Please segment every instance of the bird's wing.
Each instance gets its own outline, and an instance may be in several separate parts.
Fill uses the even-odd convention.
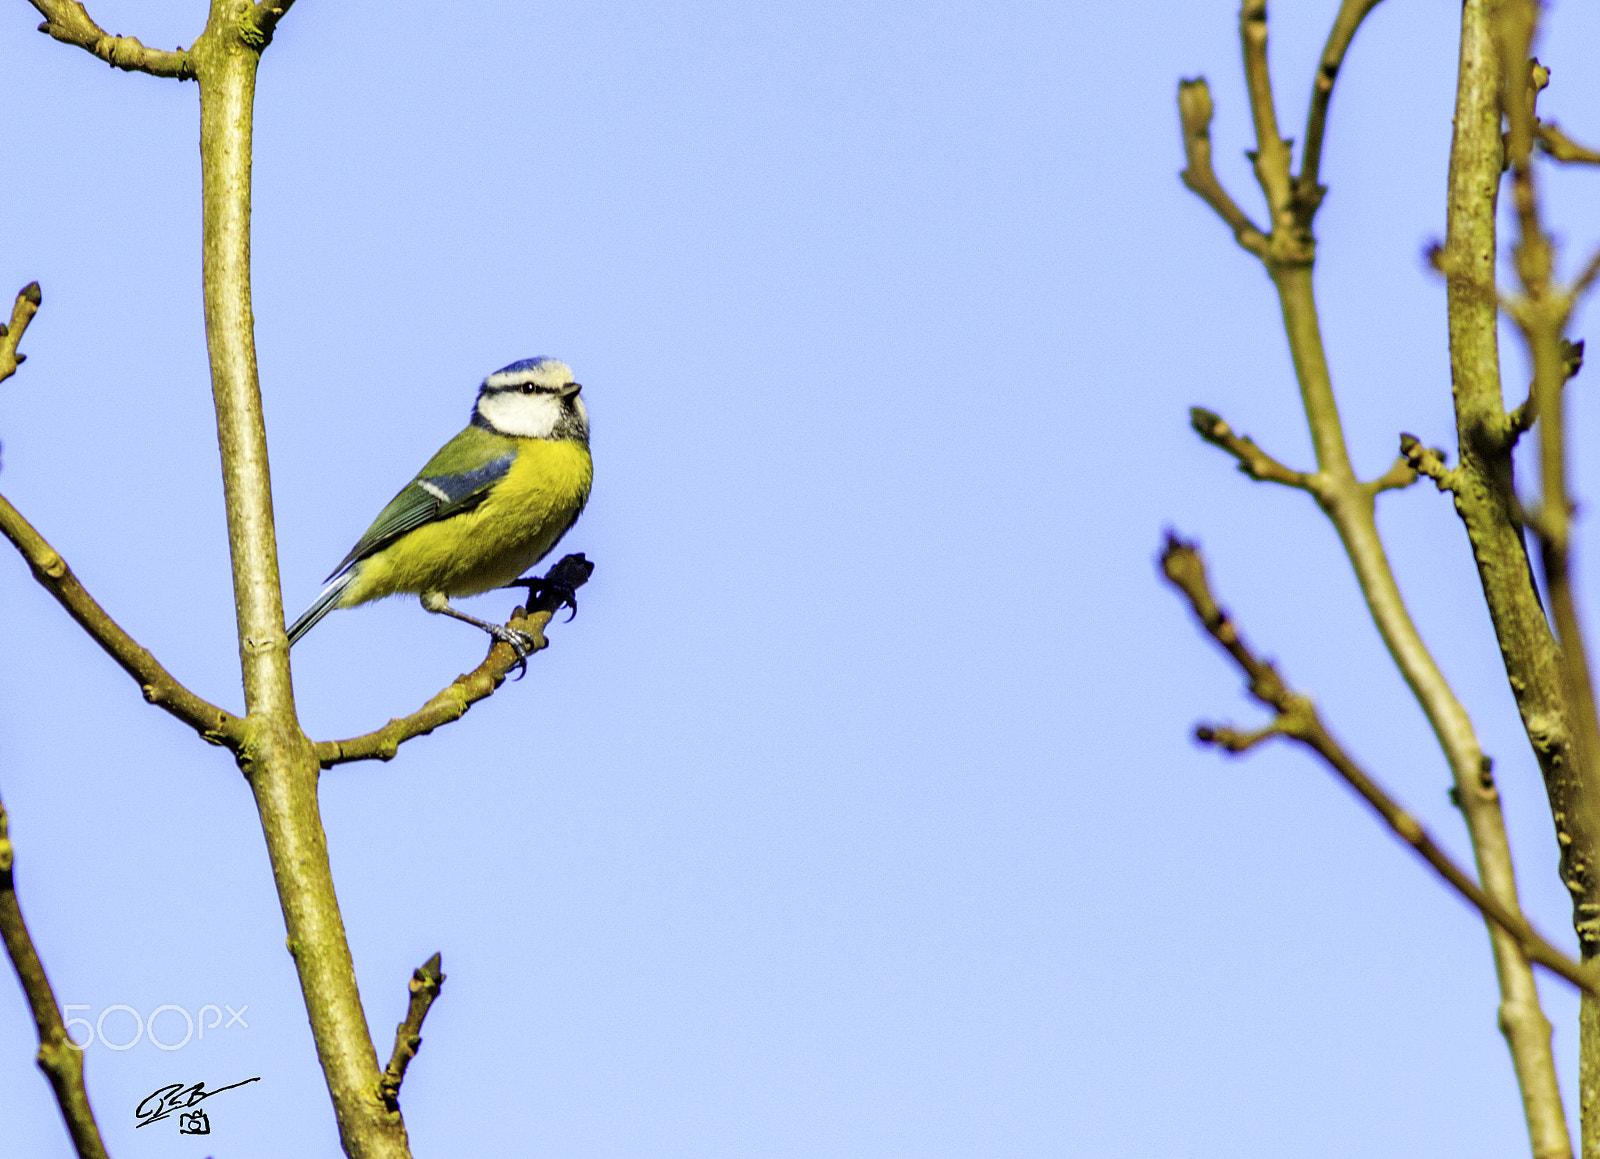
[[[467,512],[478,506],[510,469],[516,457],[511,441],[470,427],[446,445],[384,509],[328,579],[335,578],[360,560],[372,555],[419,526]],[[503,451],[485,460],[485,452]],[[491,441],[505,446],[476,445]]]

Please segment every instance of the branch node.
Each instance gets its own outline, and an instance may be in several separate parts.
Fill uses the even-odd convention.
[[[1461,481],[1459,469],[1447,469],[1445,465],[1445,452],[1440,449],[1427,447],[1412,434],[1402,433],[1400,437],[1400,449],[1402,461],[1410,471],[1434,481],[1438,490],[1442,492],[1454,492],[1459,490]]]

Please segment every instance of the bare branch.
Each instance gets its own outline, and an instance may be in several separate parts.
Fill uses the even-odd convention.
[[[1194,735],[1198,742],[1215,745],[1235,754],[1242,754],[1264,741],[1276,736],[1285,735],[1281,722],[1276,719],[1265,726],[1249,731],[1241,731],[1228,726],[1212,725],[1201,725],[1196,727]]]
[[[1536,130],[1536,142],[1540,150],[1560,162],[1577,164],[1600,165],[1600,153],[1573,140],[1552,120],[1539,120]]]
[[[1384,474],[1362,484],[1362,487],[1374,495],[1390,490],[1408,489],[1416,480],[1419,475],[1406,456],[1402,454]]]
[[[1568,291],[1568,295],[1573,304],[1587,292],[1600,274],[1600,249],[1597,249],[1585,265],[1579,276]]]
[[[148,48],[136,38],[109,35],[90,17],[79,0],[28,0],[46,18],[38,30],[63,43],[80,47],[114,67],[182,80],[194,79],[195,73],[187,51],[180,49],[171,52]]]
[[[1308,227],[1326,191],[1318,182],[1326,120],[1335,80],[1351,43],[1362,22],[1381,0],[1344,0],[1336,17],[1321,58],[1312,91],[1300,172],[1295,182],[1295,198],[1303,223]]]
[[[279,22],[293,5],[296,0],[260,0],[240,21],[241,34],[249,38],[258,51],[269,45]]]
[[[1203,440],[1226,451],[1237,460],[1240,472],[1259,481],[1268,481],[1314,493],[1318,489],[1313,475],[1288,468],[1258,447],[1249,437],[1235,434],[1225,420],[1212,411],[1199,407],[1192,407],[1190,413],[1191,426]]]
[[[1511,411],[1507,419],[1510,439],[1513,443],[1531,428],[1537,419],[1537,406],[1532,384],[1530,384],[1528,394],[1524,401]],[[1564,383],[1577,375],[1583,364],[1584,341],[1573,342],[1561,338],[1564,372]]]
[[[121,628],[84,589],[63,559],[4,497],[0,495],[0,532],[15,546],[29,564],[37,581],[50,592],[87,634],[140,685],[145,699],[192,727],[205,741],[237,749],[244,737],[244,721],[194,694],[168,673],[160,663]]]
[[[1440,491],[1457,491],[1461,485],[1460,473],[1445,467],[1445,452],[1439,449],[1427,447],[1413,435],[1403,432],[1400,437],[1402,460],[1414,474],[1433,480]]]
[[[1222,186],[1213,169],[1210,129],[1214,108],[1207,83],[1202,76],[1189,80],[1180,80],[1178,99],[1186,165],[1180,176],[1184,184],[1210,206],[1230,228],[1240,246],[1259,257],[1265,257],[1268,247],[1267,238]]]
[[[1422,825],[1350,758],[1326,729],[1310,699],[1290,689],[1271,663],[1256,657],[1210,591],[1202,557],[1196,547],[1169,533],[1161,558],[1162,574],[1183,594],[1206,630],[1233,658],[1247,678],[1250,694],[1276,714],[1270,728],[1250,735],[1209,729],[1200,739],[1220,743],[1260,740],[1277,732],[1313,750],[1378,813],[1392,831],[1414,849],[1448,885],[1516,941],[1528,959],[1552,971],[1591,996],[1600,997],[1600,972],[1580,964],[1544,939],[1516,909],[1482,890],[1428,834]]]
[[[42,300],[39,284],[33,281],[17,294],[9,326],[0,325],[0,382],[14,374],[27,355],[18,352],[18,346]]]
[[[520,663],[510,645],[494,641],[484,660],[473,672],[459,676],[413,714],[392,720],[378,730],[348,740],[315,742],[314,749],[322,768],[367,759],[386,761],[394,758],[401,744],[461,718],[471,706],[493,694]],[[534,636],[536,653],[548,645],[543,630],[564,601],[588,579],[594,567],[581,555],[568,555],[551,568],[542,583],[534,585],[542,589],[538,598],[530,599],[528,609],[516,608],[506,627]]]
[[[8,834],[8,819],[4,805],[0,802],[0,935],[33,1014],[39,1041],[37,1063],[50,1082],[79,1159],[106,1159],[107,1155],[84,1086],[82,1052],[67,1035],[56,998],[25,923],[16,897],[13,864],[15,853]]]
[[[446,977],[442,972],[441,954],[435,953],[424,965],[416,970],[408,987],[410,995],[407,1014],[397,1027],[395,1043],[390,1061],[380,1080],[380,1097],[390,1112],[398,1111],[398,1093],[408,1066],[420,1048],[422,1024]]]

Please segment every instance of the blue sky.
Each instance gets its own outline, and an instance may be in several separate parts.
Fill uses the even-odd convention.
[[[401,1096],[416,1154],[555,1154],[577,1157],[1513,1154],[1526,1146],[1482,929],[1316,765],[1284,747],[1228,762],[1188,741],[1195,719],[1257,720],[1231,672],[1156,578],[1152,557],[1168,523],[1204,541],[1222,597],[1363,760],[1460,853],[1445,764],[1369,624],[1332,533],[1305,497],[1248,483],[1187,430],[1186,408],[1204,402],[1296,465],[1311,456],[1269,282],[1178,180],[1177,77],[1210,76],[1219,171],[1255,212],[1233,4],[477,4],[465,9],[302,0],[266,55],[257,96],[255,306],[286,604],[297,612],[387,499],[465,420],[477,381],[514,358],[550,353],[574,366],[594,418],[595,496],[562,549],[587,552],[599,570],[526,678],[390,762],[326,773],[322,807],[369,1020],[386,1059],[411,970],[438,949],[449,977]],[[202,696],[240,707],[226,541],[200,310],[196,88],[114,71],[37,33],[20,3],[0,23],[0,104],[7,112],[0,292],[44,284],[24,370],[0,388],[1,486],[119,621]],[[250,796],[229,759],[153,709],[12,559],[1,561],[0,786],[12,815],[23,904],[61,1000],[89,1010],[248,1006],[244,1021],[174,1050],[89,1048],[89,1089],[117,1157],[338,1154]],[[1420,255],[1441,232],[1458,6],[1390,1],[1370,18],[1340,78],[1325,157],[1319,288],[1331,361],[1358,470],[1381,472],[1405,429],[1447,446],[1452,432],[1442,290]],[[1382,498],[1380,520],[1417,621],[1497,760],[1526,903],[1547,931],[1571,940],[1543,791],[1508,694],[1459,524],[1442,496],[1418,487]],[[480,635],[399,601],[330,616],[294,652],[299,709],[313,737],[352,735],[412,709],[483,656]],[[0,1107],[17,1154],[68,1155],[17,989],[0,984]],[[1576,134],[1597,138],[1596,15],[1568,0],[1551,8],[1546,108]],[[1272,47],[1282,121],[1296,134],[1334,2],[1277,7]],[[263,1081],[216,1099],[206,1140],[133,1125],[134,1104],[163,1083]],[[157,47],[190,42],[204,20],[196,1],[94,2],[96,20]],[[1593,174],[1558,174],[1549,193],[1569,264],[1595,240]],[[1595,416],[1584,376],[1572,394],[1580,495],[1594,495]],[[1545,983],[1568,1100],[1575,1094],[1575,1000]],[[513,600],[484,596],[468,609],[501,619]],[[125,1042],[133,1015],[113,1011],[104,1030]],[[1508,392],[1525,372],[1507,343]]]

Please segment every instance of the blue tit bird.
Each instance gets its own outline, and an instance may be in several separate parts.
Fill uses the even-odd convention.
[[[379,515],[332,574],[312,604],[287,630],[291,646],[331,611],[402,593],[419,594],[424,609],[470,623],[512,646],[522,659],[535,644],[530,636],[455,610],[449,601],[509,585],[550,552],[578,518],[588,500],[592,479],[588,415],[569,366],[555,359],[542,357],[517,361],[487,376],[479,389],[469,425],[443,446]]]

